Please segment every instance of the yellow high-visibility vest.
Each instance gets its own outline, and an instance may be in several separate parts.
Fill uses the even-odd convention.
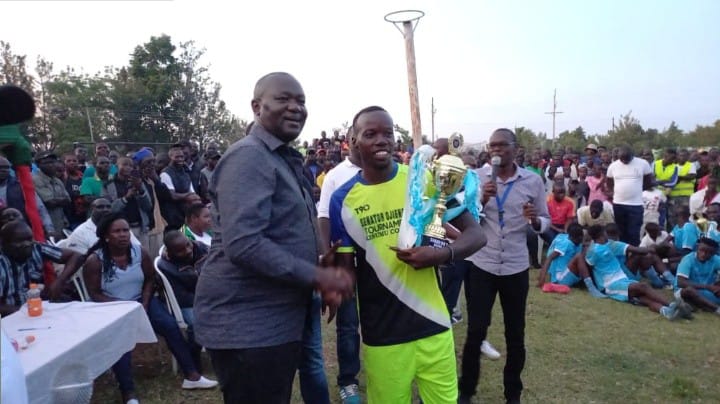
[[[695,179],[691,180],[679,180],[673,189],[670,194],[671,197],[682,196],[691,196],[694,191]],[[688,161],[681,166],[678,166],[678,176],[683,176],[687,175],[692,167],[692,163]]]

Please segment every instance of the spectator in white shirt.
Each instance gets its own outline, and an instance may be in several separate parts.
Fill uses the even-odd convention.
[[[610,164],[607,173],[607,184],[613,195],[614,214],[620,233],[620,240],[637,247],[640,242],[640,231],[643,221],[643,207],[642,190],[652,188],[652,171],[650,166],[645,160],[634,157],[632,149],[628,146],[622,146],[619,152],[619,159]]]
[[[593,200],[590,205],[579,208],[577,212],[577,217],[578,223],[585,229],[593,225],[598,225],[605,226],[610,223],[614,223],[613,206],[608,202],[604,202],[600,200]]]
[[[671,244],[672,237],[665,231],[661,229],[659,225],[655,222],[652,222],[645,225],[646,232],[645,236],[641,239],[640,247],[644,247],[647,248],[659,245],[666,244]]]
[[[111,212],[111,205],[110,201],[104,198],[97,198],[91,204],[91,213],[90,218],[78,226],[70,235],[65,242],[64,248],[72,250],[81,254],[85,254],[98,240],[96,233],[97,225],[103,217],[108,216]],[[131,242],[137,245],[141,244],[131,232]]]

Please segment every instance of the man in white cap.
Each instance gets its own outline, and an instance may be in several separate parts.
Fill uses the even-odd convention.
[[[598,146],[592,143],[587,145],[584,151],[585,155],[581,157],[581,162],[591,167],[597,165],[599,166],[601,162],[598,154]]]

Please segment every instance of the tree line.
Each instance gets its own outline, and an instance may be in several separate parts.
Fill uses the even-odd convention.
[[[9,43],[0,41],[0,82],[18,85],[33,95],[37,105],[36,118],[22,129],[37,149],[71,150],[75,142],[85,143],[102,140],[118,144],[117,149],[131,149],[141,145],[167,145],[182,139],[195,139],[202,148],[210,141],[225,147],[245,135],[247,123],[230,112],[221,97],[221,85],[210,78],[208,67],[201,62],[206,49],[197,47],[193,41],[182,42],[177,47],[168,35],[161,35],[135,47],[126,66],[110,67],[94,74],[80,73],[71,66],[56,72],[53,63],[42,57],[37,57],[33,75],[26,56],[15,54]]]

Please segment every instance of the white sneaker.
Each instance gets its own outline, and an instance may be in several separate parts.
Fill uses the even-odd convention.
[[[136,399],[131,399],[127,401],[126,404],[140,404],[138,400]]]
[[[182,386],[183,389],[208,389],[213,388],[218,385],[218,382],[213,380],[208,379],[202,376],[197,380],[193,381],[186,379],[183,381]]]
[[[484,340],[481,345],[481,353],[491,360],[496,360],[500,358],[501,354],[486,340]]]

